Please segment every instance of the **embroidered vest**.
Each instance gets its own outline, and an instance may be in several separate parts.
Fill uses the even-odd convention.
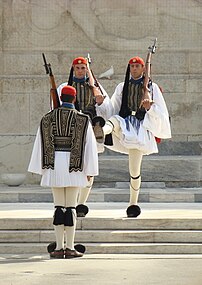
[[[40,127],[42,142],[42,169],[54,169],[55,151],[66,151],[70,152],[70,160],[69,171],[83,171],[83,159],[85,147],[85,141],[87,130],[89,118],[85,115],[80,113],[74,109],[70,109],[62,107],[59,107],[44,116],[41,121]]]
[[[143,120],[146,112],[144,108],[139,108],[141,100],[142,100],[143,93],[142,90],[143,85],[143,81],[139,81],[141,82],[135,84],[130,81],[129,80],[127,92],[124,97],[123,91],[122,94],[122,102],[119,114],[121,117],[126,118],[127,116],[134,115],[139,121]]]
[[[130,82],[129,81],[128,92],[128,108],[132,111],[133,111],[137,112],[139,108],[142,98],[143,94],[142,89],[143,87],[142,82],[138,84],[134,84]]]
[[[77,91],[76,102],[75,106],[78,111],[80,111],[80,110],[84,113],[90,115],[90,117],[91,119],[96,116],[95,100],[93,94],[93,92],[90,87],[88,82],[86,81],[79,83],[81,82],[75,82],[73,81],[72,85]]]

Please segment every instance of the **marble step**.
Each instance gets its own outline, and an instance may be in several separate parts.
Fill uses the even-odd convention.
[[[75,241],[77,243],[99,243],[104,242],[123,243],[202,243],[202,230],[103,230],[87,230],[76,230]],[[55,235],[53,230],[22,230],[0,230],[0,243],[4,243],[5,241],[8,243],[44,243],[48,243],[55,240]]]
[[[202,254],[202,244],[176,243],[103,243],[85,243],[86,249],[86,254],[129,254],[127,253],[134,254]],[[39,254],[39,255],[48,253],[46,252],[47,243],[0,243],[0,254]]]
[[[192,188],[166,188],[163,182],[158,182],[153,184],[150,182],[144,183],[140,191],[139,202],[166,202],[164,203],[171,202],[173,203],[178,202],[202,202],[202,187]],[[53,199],[52,194],[50,188],[42,188],[39,186],[34,185],[25,186],[13,187],[4,186],[0,187],[0,203],[37,203],[47,202],[52,203]],[[129,182],[120,182],[116,183],[115,187],[102,187],[96,188],[96,186],[92,189],[89,197],[88,202],[129,202]]]
[[[190,230],[194,230],[198,231],[202,230],[202,222],[200,217],[180,218],[143,218],[132,219],[128,218],[107,218],[103,217],[99,218],[89,217],[91,218],[86,217],[85,219],[78,218],[77,223],[77,230],[109,230],[113,231],[118,230]],[[24,230],[28,231],[33,230],[52,230],[53,227],[52,222],[52,218],[48,218],[44,217],[45,218],[0,218],[0,230],[8,231],[15,230]]]

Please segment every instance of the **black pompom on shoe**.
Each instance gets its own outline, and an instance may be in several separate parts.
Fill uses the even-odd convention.
[[[132,205],[128,207],[126,211],[127,215],[127,217],[131,218],[136,217],[140,215],[141,211],[140,207],[137,205]]]
[[[56,247],[56,242],[54,242],[50,243],[47,247],[48,254],[49,253],[50,253],[54,251]]]
[[[76,251],[77,251],[81,253],[85,253],[86,249],[84,245],[80,244],[76,244],[74,247]]]
[[[76,209],[77,217],[85,217],[89,210],[87,206],[82,204],[78,204],[80,205],[77,205]]]

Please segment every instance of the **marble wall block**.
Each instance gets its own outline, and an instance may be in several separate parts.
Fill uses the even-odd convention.
[[[188,162],[187,158],[178,156],[171,158],[170,160],[169,157],[164,157],[164,160],[159,157],[153,157],[147,158],[146,156],[143,162],[142,171],[142,172],[145,178],[145,181],[151,181],[152,177],[154,177],[155,176],[157,181],[165,181],[163,182],[170,181],[200,181],[201,172],[200,171],[201,163],[201,159],[193,159]]]
[[[2,122],[0,126],[0,133],[3,134],[11,134],[18,135],[25,134],[29,133],[29,96],[28,96],[24,94],[13,94],[13,92],[11,93],[4,93],[1,97],[1,104],[0,121]]]
[[[29,162],[31,155],[32,146],[34,141],[34,137],[24,135],[18,136],[12,135],[9,135],[5,136],[0,136],[0,144],[1,154],[0,171],[1,173],[5,172],[12,173],[27,173],[27,170]]]
[[[148,181],[171,182],[187,182],[187,184],[201,181],[201,170],[202,158],[197,157],[181,156],[178,155],[170,157],[171,156],[164,156],[155,155],[151,156],[144,156],[142,164],[141,173],[142,181]],[[117,156],[100,157],[99,162],[100,172],[99,176],[95,178],[95,182],[116,182],[123,181],[127,182],[130,180],[128,168],[128,155]]]
[[[43,65],[42,52],[46,54],[47,62],[51,64],[57,85],[67,80],[73,59],[77,56],[85,56],[90,53],[92,60],[91,68],[97,77],[112,66],[114,67],[114,74],[112,79],[101,79],[100,82],[111,97],[118,83],[124,81],[128,60],[136,55],[146,58],[148,48],[157,36],[157,47],[156,52],[152,57],[152,77],[164,90],[164,96],[171,119],[172,139],[164,142],[159,147],[159,154],[174,155],[181,154],[200,155],[202,147],[201,109],[202,41],[202,32],[201,28],[202,20],[202,1],[188,0],[175,1],[159,0],[148,1],[128,0],[124,1],[120,0],[59,0],[34,0],[26,1],[22,0],[8,1],[0,0],[0,117],[1,121],[0,130],[1,158],[0,171],[11,170],[15,168],[23,170],[29,158],[37,128],[42,115],[50,110],[49,97],[50,84]],[[29,181],[38,181],[37,177],[31,176]],[[22,154],[28,157],[21,159]],[[25,149],[23,139],[26,144]]]

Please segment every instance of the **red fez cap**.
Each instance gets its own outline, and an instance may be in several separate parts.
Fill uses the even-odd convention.
[[[61,91],[61,95],[64,94],[65,95],[69,95],[75,97],[76,97],[76,89],[73,87],[69,85],[65,86],[64,86]]]
[[[138,63],[144,66],[145,64],[143,59],[137,56],[135,57],[134,57],[129,60],[129,64]]]
[[[87,60],[85,58],[81,57],[78,57],[74,59],[72,64],[74,65],[77,64],[87,64]]]

